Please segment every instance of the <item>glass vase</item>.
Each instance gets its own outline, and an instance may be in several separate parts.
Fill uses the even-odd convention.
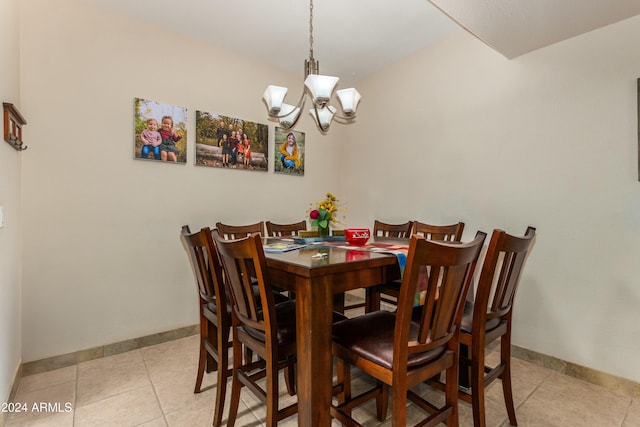
[[[329,236],[329,227],[324,227],[318,226],[318,233],[319,237],[324,237]]]

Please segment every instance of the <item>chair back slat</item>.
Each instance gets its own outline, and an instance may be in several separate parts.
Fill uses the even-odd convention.
[[[274,330],[269,326],[275,323],[274,299],[269,281],[265,279],[266,263],[260,235],[256,233],[242,239],[228,240],[223,238],[219,232],[214,232],[213,236],[226,274],[228,288],[232,298],[234,321],[264,332]],[[259,292],[254,291],[255,286],[259,288]]]
[[[398,368],[402,365],[401,359],[409,354],[426,351],[447,344],[454,336],[462,314],[463,302],[471,282],[476,263],[486,235],[479,231],[473,242],[463,243],[454,243],[428,240],[422,236],[414,235],[411,238],[409,251],[399,297],[395,330],[394,352],[394,367],[398,362]],[[414,308],[414,302],[418,281],[426,279],[427,288],[424,304]],[[418,321],[417,333],[411,333],[411,320]]]
[[[524,237],[510,235],[501,230],[494,230],[489,245],[478,284],[478,289],[474,306],[479,316],[488,319],[510,316],[513,304],[523,269],[531,249],[535,241],[536,228],[528,227]],[[474,312],[474,323],[476,317]]]
[[[226,318],[226,320],[220,319],[219,323],[224,322],[229,325],[227,306],[227,294],[225,290],[223,270],[211,236],[211,230],[207,227],[202,228],[198,233],[190,233],[189,226],[183,226],[180,238],[187,252],[194,275],[201,301],[205,303],[215,304],[217,316]]]
[[[208,303],[216,303],[216,301],[222,301],[226,304],[226,294],[224,287],[223,271],[211,235],[210,229],[206,227],[195,233],[190,233],[189,226],[182,226],[181,239],[187,252],[201,299]],[[226,314],[226,310],[218,310]]]
[[[446,225],[434,225],[423,223],[415,220],[412,227],[411,234],[418,234],[423,236],[428,240],[460,242],[463,234],[465,224],[461,221],[456,224]]]
[[[265,226],[263,221],[254,224],[244,225],[232,225],[226,224],[219,222],[216,223],[216,227],[224,238],[230,240],[243,238],[249,236],[250,234],[257,233],[263,235]]]
[[[409,221],[405,223],[401,224],[390,224],[375,220],[374,225],[373,235],[379,237],[402,238],[409,238],[411,234],[411,230],[413,225],[413,221]]]

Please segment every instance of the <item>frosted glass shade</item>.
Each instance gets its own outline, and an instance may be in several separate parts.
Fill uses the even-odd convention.
[[[267,107],[269,116],[278,116],[282,107],[284,98],[288,90],[286,87],[282,87],[273,85],[269,85],[266,89],[263,95],[263,100]]]
[[[336,93],[342,106],[343,112],[346,117],[351,117],[355,115],[358,104],[361,98],[361,96],[358,91],[354,88],[348,88],[346,89],[338,90]]]
[[[309,111],[310,115],[313,117],[316,124],[323,132],[328,130],[335,114],[337,110],[333,106],[328,106],[323,108],[311,109]]]
[[[302,110],[298,107],[283,103],[280,111],[280,115],[279,122],[281,126],[287,129],[291,128],[297,121],[301,111]]]
[[[329,101],[336,85],[340,81],[338,77],[320,75],[316,74],[309,74],[305,80],[305,84],[312,96],[314,104],[319,107],[324,107]]]

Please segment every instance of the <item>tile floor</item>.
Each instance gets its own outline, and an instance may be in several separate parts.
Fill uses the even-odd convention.
[[[77,426],[143,426],[148,427],[171,426],[210,426],[212,420],[215,373],[205,375],[206,390],[199,394],[193,393],[197,360],[198,336],[192,336],[44,373],[23,377],[18,386],[15,402],[25,402],[30,409],[34,403],[50,403],[42,412],[11,413],[5,426]],[[640,401],[514,358],[514,395],[519,426],[640,426]],[[236,426],[262,426],[265,412],[261,404],[244,388]],[[508,426],[500,385],[494,382],[487,391],[487,422],[489,426]],[[374,401],[354,410],[354,416],[366,426],[391,426],[390,418],[380,424],[375,418]],[[471,407],[467,404],[460,402],[461,426],[472,426]],[[368,385],[368,380],[362,375],[354,374],[354,392]],[[281,426],[297,426],[297,418],[293,416],[281,422]],[[424,385],[422,393],[440,398],[439,393]],[[282,399],[296,399],[288,396],[283,388]],[[491,352],[488,357],[497,360],[498,353]],[[410,407],[409,413],[414,414],[419,411]],[[228,407],[222,419],[226,423]],[[65,403],[70,410],[65,413]]]

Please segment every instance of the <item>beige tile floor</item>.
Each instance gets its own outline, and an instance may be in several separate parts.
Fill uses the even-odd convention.
[[[24,377],[20,381],[14,401],[26,403],[28,408],[43,402],[51,404],[41,412],[12,413],[8,418],[6,427],[25,426],[101,426],[190,427],[211,425],[214,397],[215,374],[205,375],[206,390],[199,394],[193,393],[197,360],[198,336],[192,336],[56,370]],[[519,426],[620,426],[625,427],[640,426],[640,401],[517,359],[513,359],[514,395]],[[265,414],[264,408],[247,390],[243,389],[237,426],[262,426]],[[487,395],[487,422],[489,426],[508,426],[500,385],[496,382],[490,386]],[[370,402],[355,410],[353,415],[366,426],[391,426],[390,418],[380,424],[375,418],[374,402]],[[460,402],[461,426],[472,426],[472,418],[470,405]],[[354,374],[354,391],[368,386],[369,380],[363,375]],[[425,386],[419,391],[436,399],[442,398],[440,393]],[[281,422],[281,426],[297,426],[297,418],[293,416]],[[283,389],[280,396],[286,400],[293,399]],[[421,414],[410,405],[408,414]],[[487,357],[496,361],[497,353],[493,352]],[[228,407],[222,419],[226,424]],[[65,403],[70,410],[65,412]],[[60,412],[51,412],[59,407]]]

